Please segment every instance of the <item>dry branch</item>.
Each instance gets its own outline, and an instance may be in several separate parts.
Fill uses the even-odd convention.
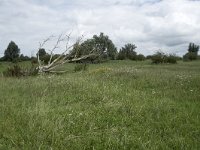
[[[71,33],[67,35],[59,34],[61,35],[59,35],[55,44],[51,50],[50,51],[50,57],[47,65],[42,64],[38,53],[37,57],[38,59],[38,64],[39,64],[38,68],[38,72],[41,73],[62,73],[67,71],[56,71],[56,67],[57,68],[62,65],[66,63],[73,62],[75,62],[88,59],[89,58],[97,55],[99,55],[94,53],[94,50],[89,53],[88,55],[84,55],[79,57],[77,57],[77,51],[73,57],[71,53],[70,54],[70,50],[72,50],[76,43],[80,44],[82,42],[83,36],[79,37],[75,43],[69,46],[69,44]],[[61,42],[65,42],[66,45],[65,46],[66,49],[64,50],[63,51],[56,59],[52,60],[53,58],[54,51],[59,48],[59,46]],[[44,48],[44,45],[49,41],[50,41],[53,36],[50,36],[41,43],[40,43],[38,51],[39,53],[39,49]]]

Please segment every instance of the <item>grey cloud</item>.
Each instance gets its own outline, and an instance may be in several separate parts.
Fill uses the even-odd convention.
[[[84,34],[86,38],[90,38],[94,34],[99,34],[99,31],[109,35],[118,48],[129,42],[137,44],[138,48],[137,51],[146,54],[151,54],[156,50],[161,48],[168,52],[176,52],[181,55],[186,52],[188,42],[195,42],[199,45],[200,33],[200,1],[178,0],[115,0],[67,0],[58,0],[60,1],[50,0],[0,0],[0,53],[3,54],[3,52],[10,40],[14,40],[20,47],[22,52],[29,55],[37,50],[38,42],[44,38],[52,34],[58,34],[62,32],[69,32],[73,29],[74,36],[71,38],[75,39],[80,34]]]

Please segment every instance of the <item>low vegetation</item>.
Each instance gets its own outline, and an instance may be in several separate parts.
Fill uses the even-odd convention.
[[[167,64],[157,65],[151,65],[151,61],[109,61],[109,62],[98,64],[90,64],[88,71],[80,71],[74,72],[74,68],[76,64],[71,63],[61,66],[70,72],[60,75],[50,74],[20,78],[14,78],[0,77],[0,149],[56,149],[60,150],[65,149],[137,149],[189,149],[199,149],[200,145],[200,122],[199,118],[200,98],[200,75],[199,61],[185,62],[180,61],[176,64],[172,65]],[[4,62],[0,64],[0,72],[6,70],[8,64]],[[23,62],[22,66],[28,65]]]
[[[22,66],[18,64],[16,64],[12,65],[14,64],[10,65],[7,67],[8,68],[4,70],[2,74],[4,77],[19,77],[32,76],[36,76],[38,74],[38,70],[36,66],[32,65],[30,66],[22,67]]]
[[[155,64],[160,64],[165,63],[176,64],[178,59],[179,58],[175,55],[171,54],[168,55],[162,52],[158,52],[152,56],[151,57],[152,63]]]

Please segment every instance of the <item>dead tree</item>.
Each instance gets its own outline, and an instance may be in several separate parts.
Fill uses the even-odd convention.
[[[61,34],[57,39],[56,43],[50,51],[50,57],[48,63],[49,64],[44,64],[40,59],[39,53],[37,55],[38,67],[37,66],[38,72],[39,74],[44,73],[62,73],[67,72],[64,70],[60,71],[56,70],[57,68],[66,63],[81,61],[85,60],[91,57],[97,56],[100,54],[98,54],[93,50],[89,52],[89,54],[77,57],[77,52],[74,54],[72,54],[72,50],[75,45],[75,44],[79,44],[82,42],[83,36],[77,40],[74,44],[70,45],[69,46],[70,36],[72,34],[66,35]],[[54,52],[57,48],[58,49],[61,42],[65,42],[65,49],[57,58],[53,60]],[[38,53],[39,51],[39,49],[44,48],[45,44],[53,38],[53,36],[50,36],[41,43],[39,45]]]

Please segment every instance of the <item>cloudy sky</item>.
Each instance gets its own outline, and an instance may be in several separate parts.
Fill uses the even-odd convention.
[[[52,34],[57,35],[63,32],[69,32],[73,31],[73,38],[83,34],[85,38],[89,38],[93,35],[103,32],[110,37],[118,48],[127,43],[132,43],[137,45],[137,52],[142,53],[146,55],[154,53],[156,50],[161,49],[166,52],[181,55],[185,53],[189,42],[200,44],[200,0],[0,0],[0,55],[2,55],[8,44],[12,39],[20,48],[22,53],[29,55],[33,55],[38,47],[38,42]]]

